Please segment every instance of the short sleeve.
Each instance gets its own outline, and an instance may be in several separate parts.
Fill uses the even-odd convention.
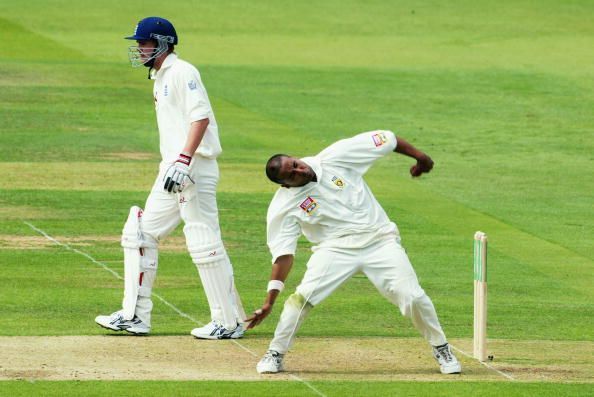
[[[185,113],[188,117],[190,122],[198,121],[208,118],[212,112],[206,90],[201,80],[199,72],[193,67],[184,68],[184,69],[178,82],[182,93],[182,99]]]
[[[278,257],[285,255],[295,255],[298,239],[301,233],[301,228],[295,215],[291,214],[290,208],[280,203],[285,201],[277,199],[278,191],[269,207],[267,217],[267,242],[272,258],[272,263],[274,263]]]
[[[378,159],[395,150],[397,143],[396,138],[393,132],[385,130],[377,130],[359,134],[351,138],[341,140],[333,144],[321,152],[319,156],[324,163],[330,163],[353,169],[362,175],[366,173],[373,163]]]

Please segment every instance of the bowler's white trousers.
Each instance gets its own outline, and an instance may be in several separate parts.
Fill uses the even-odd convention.
[[[381,240],[363,248],[350,249],[340,248],[320,248],[316,249],[307,264],[307,269],[302,280],[295,293],[286,300],[275,334],[269,348],[283,354],[289,350],[293,343],[297,332],[308,311],[320,303],[352,276],[362,271],[367,277],[388,300],[398,307],[403,315],[410,318],[415,327],[432,346],[444,345],[447,341],[445,335],[441,327],[433,304],[419,284],[417,277],[407,256],[395,236]]]

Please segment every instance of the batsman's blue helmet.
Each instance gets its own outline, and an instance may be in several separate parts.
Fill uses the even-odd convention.
[[[178,42],[178,37],[173,24],[166,19],[159,17],[148,17],[139,21],[132,36],[125,37],[125,39],[134,40],[151,40],[164,41],[170,44],[176,45]]]

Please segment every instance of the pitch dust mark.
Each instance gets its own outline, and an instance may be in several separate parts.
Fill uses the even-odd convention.
[[[136,160],[140,161],[145,160],[158,160],[159,158],[157,153],[147,152],[112,152],[110,153],[106,153],[100,156],[102,159],[111,160]]]
[[[34,219],[60,219],[64,217],[64,213],[62,211],[58,211],[54,209],[47,209],[23,205],[12,205],[2,201],[0,201],[0,220],[11,220]]]
[[[55,247],[55,243],[42,236],[27,236],[5,235],[0,235],[0,249],[29,249],[33,250],[40,249],[47,249]],[[99,244],[106,245],[111,245],[115,248],[120,248],[120,236],[90,235],[85,236],[55,236],[54,238],[67,244],[73,247],[81,248],[86,247],[95,246]],[[159,249],[163,252],[187,252],[185,238],[181,236],[169,236],[160,243]]]
[[[513,376],[514,380],[525,381],[550,381],[573,382],[594,382],[594,341],[560,341],[538,340],[504,340],[488,339],[488,354],[493,356],[493,360],[485,363],[496,370]],[[466,351],[472,351],[472,339],[453,339],[451,343]]]
[[[22,379],[71,380],[267,380],[286,381],[305,376],[309,381],[330,380],[390,381],[395,380],[426,381],[507,381],[499,375],[486,369],[474,360],[461,357],[464,372],[460,375],[445,376],[440,373],[425,341],[419,338],[298,338],[294,350],[286,356],[286,373],[263,376],[255,372],[256,357],[247,358],[244,351],[231,348],[232,341],[213,341],[197,340],[189,336],[150,336],[141,338],[114,333],[102,336],[0,337],[0,380]],[[491,341],[496,357],[493,365],[512,372],[521,381],[571,382],[594,382],[588,356],[594,347],[594,342],[543,342],[558,347],[548,354],[546,359],[561,362],[557,365],[545,364],[533,348],[539,344],[522,341],[497,341]],[[263,352],[267,349],[268,338],[251,338],[249,335],[240,342],[251,351]],[[510,364],[507,360],[518,355],[532,357],[528,363]],[[457,340],[453,343],[464,345],[472,344],[471,340]],[[574,355],[577,364],[569,364],[567,355]]]

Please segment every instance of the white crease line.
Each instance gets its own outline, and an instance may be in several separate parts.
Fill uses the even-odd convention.
[[[486,367],[491,370],[496,372],[501,375],[510,380],[515,381],[515,378],[509,374],[506,373],[501,371],[486,363],[479,360],[477,360],[478,362]],[[451,347],[465,356],[469,358],[474,360],[474,357],[460,349],[450,344]]]
[[[68,250],[79,254],[85,257],[94,263],[105,269],[118,279],[123,281],[123,279],[119,274],[108,267],[104,264],[96,260],[88,254],[77,249],[73,248],[69,245],[61,242],[57,240],[50,236],[42,230],[38,228],[32,224],[28,222],[24,221],[24,223],[34,230],[43,235],[44,237],[58,245]]]
[[[65,249],[83,256],[104,269],[120,280],[124,280],[121,275],[107,266],[103,262],[98,261],[89,254],[72,247],[69,244],[60,242],[32,224],[28,222],[24,221],[25,224],[42,235],[49,240]],[[203,325],[203,324],[182,311],[159,295],[153,292],[151,295],[157,298],[163,303],[181,316],[199,325]],[[293,374],[289,374],[290,377],[304,384],[321,397],[326,397],[326,395],[321,392],[308,382]],[[258,357],[257,354],[237,341],[238,340],[230,339],[233,343],[252,355],[254,357]]]

